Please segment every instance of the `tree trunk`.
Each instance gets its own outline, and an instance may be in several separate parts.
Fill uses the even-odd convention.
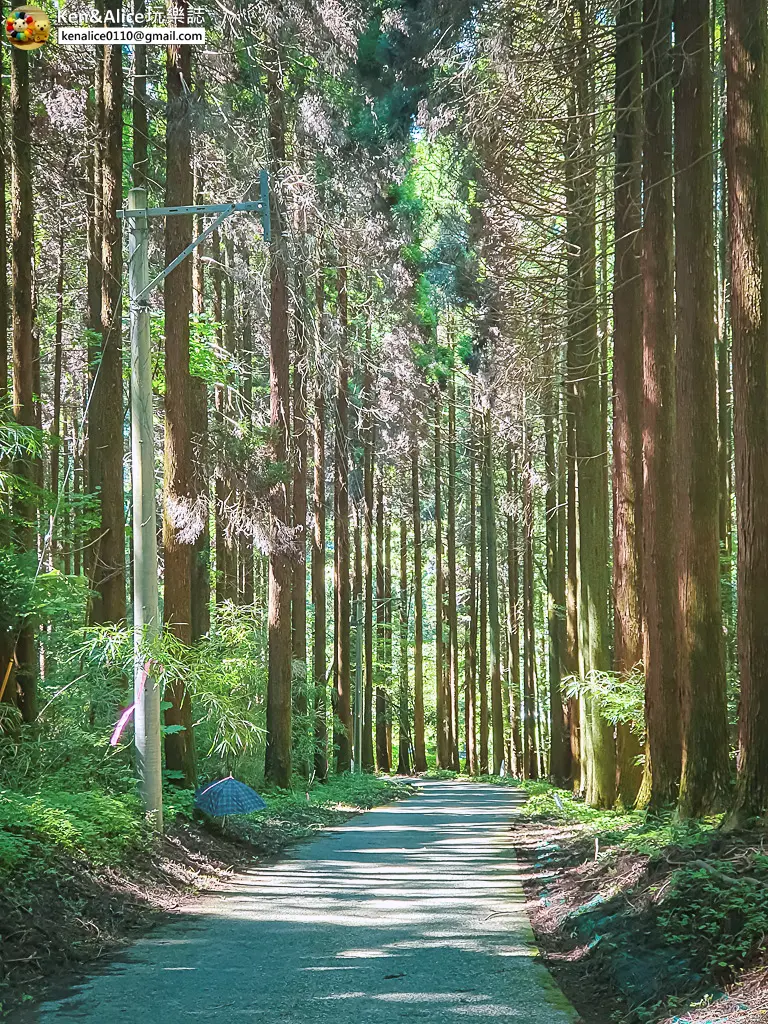
[[[640,0],[622,0],[617,13],[615,102],[616,106],[614,260],[613,314],[614,318],[613,349],[613,562],[614,668],[620,675],[630,673],[643,660],[641,563],[642,433],[643,302],[641,271],[642,111],[642,49],[640,28],[642,8]],[[637,796],[643,772],[635,762],[641,751],[640,742],[628,724],[621,722],[617,728],[618,794],[623,806],[631,808]]]
[[[544,420],[546,491],[545,495],[547,590],[548,656],[550,735],[550,776],[557,785],[563,786],[567,780],[569,769],[568,739],[562,701],[561,678],[562,654],[560,648],[560,611],[558,600],[560,589],[558,581],[559,569],[557,503],[558,478],[555,448],[558,418],[557,401],[557,389],[550,357],[546,371],[550,379],[545,397],[545,409]]]
[[[764,4],[750,0],[731,0],[728,11],[727,70],[728,118],[726,136],[729,200],[732,301],[735,476],[737,519],[738,649],[741,689],[739,770],[735,814],[739,820],[763,813],[768,805],[768,632],[765,625],[768,620],[768,194],[764,186],[768,176],[768,13]]]
[[[93,593],[90,618],[93,623],[120,622],[126,615],[123,461],[123,425],[124,419],[122,345],[122,229],[115,212],[122,207],[123,79],[121,46],[111,45],[104,48],[103,79],[104,150],[102,163],[101,350],[93,386],[89,414],[89,489],[99,494],[101,520],[93,535],[91,579]],[[120,10],[116,0],[109,0],[108,10]]]
[[[458,724],[459,694],[459,661],[456,548],[456,412],[455,379],[452,371],[449,383],[448,408],[448,502],[447,515],[448,599],[447,613],[449,637],[448,681],[447,696],[450,706],[451,730],[451,767],[456,771],[460,771],[459,756],[459,728]]]
[[[373,533],[374,511],[374,474],[373,457],[375,442],[375,428],[372,417],[373,385],[370,367],[370,330],[367,335],[368,343],[363,400],[366,405],[366,417],[364,443],[364,651],[364,699],[363,720],[362,771],[374,772],[373,725],[374,663],[373,652]]]
[[[442,438],[441,434],[442,400],[439,392],[435,400],[434,439],[435,485],[435,561],[436,597],[435,652],[437,768],[450,769],[452,765],[451,716],[450,696],[446,686],[445,658],[443,628],[444,604],[443,551],[442,526],[442,491],[441,486],[442,464]]]
[[[54,348],[53,415],[51,429],[50,487],[54,508],[49,521],[49,546],[50,568],[57,569],[57,535],[61,527],[56,521],[56,515],[59,510],[59,486],[60,450],[62,446],[63,433],[61,426],[63,334],[64,270],[64,228],[60,212],[56,289],[56,302]],[[5,261],[0,264],[3,279],[5,276]],[[4,182],[4,175],[0,180]]]
[[[190,382],[192,467],[193,471],[193,492],[199,524],[199,532],[192,545],[191,562],[191,636],[194,643],[210,631],[210,538],[209,515],[210,482],[209,477],[208,404],[208,383],[201,377],[191,375]],[[204,275],[204,251],[202,243],[194,252],[192,268],[193,312],[198,319],[205,313]],[[202,230],[201,218],[197,218],[194,232],[197,237]],[[196,185],[195,190],[197,204],[202,204],[203,198]]]
[[[482,498],[482,478],[483,470],[481,461],[480,543],[480,600],[479,623],[479,723],[480,727],[479,758],[479,773],[486,776],[489,772],[489,724],[487,682],[488,678],[488,669],[487,622],[488,618],[487,525]],[[481,441],[481,460],[484,461],[484,449]]]
[[[646,674],[646,722],[650,756],[649,775],[642,801],[653,808],[673,803],[677,798],[681,766],[681,746],[676,633],[673,627],[677,614],[677,520],[675,512],[675,414],[673,214],[672,193],[671,0],[644,0],[644,69],[645,121],[643,183],[644,213],[642,272],[644,293],[643,350],[644,383],[643,424],[644,477],[642,503],[643,543],[643,585],[645,614],[644,659]]]
[[[14,47],[11,52],[10,120],[12,125],[11,238],[12,305],[13,412],[16,423],[25,426],[34,426],[36,421],[34,402],[34,358],[32,290],[33,286],[34,219],[31,147],[29,69],[29,54]],[[31,724],[37,718],[37,684],[38,668],[33,626],[24,622],[15,642],[16,682],[22,719]],[[35,508],[30,497],[22,495],[17,501],[14,511],[16,519],[16,545],[23,552],[28,552],[32,561],[36,553]],[[26,481],[33,481],[37,472],[33,458],[22,458],[14,466],[14,472]]]
[[[314,609],[313,664],[315,736],[314,768],[318,779],[325,779],[328,771],[326,713],[326,632],[327,624],[326,611],[325,548],[326,539],[325,520],[326,463],[325,458],[325,398],[322,368],[324,337],[324,291],[321,268],[316,285],[316,298],[318,325],[315,347],[314,418],[314,449],[313,526],[311,559],[312,597]]]
[[[409,619],[408,600],[407,551],[407,529],[406,522],[403,517],[400,522],[400,583],[399,680],[398,765],[398,774],[410,774],[409,712],[408,636],[408,623]]]
[[[186,645],[192,642],[191,571],[192,546],[188,538],[193,527],[190,405],[191,387],[189,368],[189,321],[192,304],[192,263],[185,259],[164,281],[165,321],[165,371],[166,375],[163,501],[164,595],[163,608],[165,627]],[[166,206],[191,205],[193,200],[193,178],[191,160],[191,114],[189,100],[191,85],[191,49],[187,45],[167,49]],[[166,701],[172,705],[165,712],[165,724],[179,730],[165,735],[166,766],[172,773],[179,773],[186,789],[194,785],[196,773],[191,701],[182,678],[166,688]],[[193,241],[191,216],[173,216],[165,219],[166,266]]]
[[[508,617],[508,630],[511,746],[513,758],[511,769],[513,775],[520,777],[523,771],[523,747],[521,738],[520,663],[519,567],[519,561],[515,507],[517,488],[514,478],[512,444],[508,442],[506,448],[506,479],[508,510],[506,526],[507,532],[507,577],[509,610]]]
[[[293,523],[297,548],[297,555],[293,570],[292,595],[292,658],[299,666],[299,676],[295,685],[295,712],[305,722],[308,708],[307,695],[307,570],[306,547],[307,521],[307,473],[308,437],[306,403],[307,313],[306,279],[300,255],[296,268],[296,292],[294,318],[293,425],[294,456],[292,496],[293,500]],[[304,758],[301,768],[305,775],[309,774],[310,766]]]
[[[427,769],[424,729],[423,673],[423,596],[421,518],[419,468],[419,446],[415,428],[411,441],[411,494],[414,546],[414,602],[415,624],[414,651],[414,771],[424,773]]]
[[[385,533],[384,494],[383,482],[379,474],[377,493],[376,518],[376,573],[377,577],[376,600],[377,608],[376,703],[376,760],[379,771],[389,772],[390,766],[387,738],[387,722],[386,689],[384,683],[384,677],[386,669],[386,596]]]
[[[499,775],[504,758],[504,713],[502,696],[500,650],[500,624],[498,595],[499,589],[498,576],[497,539],[493,474],[492,428],[490,409],[485,409],[483,416],[483,503],[486,526],[488,614],[490,645],[491,712],[493,743],[492,769],[494,775]]]
[[[148,125],[147,102],[147,47],[143,44],[135,44],[134,49],[134,69],[132,99],[132,178],[134,187],[146,187],[148,164]],[[145,0],[135,0],[134,11],[136,15],[145,14],[146,10]]]
[[[476,465],[474,420],[475,416],[474,410],[470,407],[470,436],[467,448],[470,472],[469,499],[469,531],[467,541],[467,562],[469,578],[468,609],[465,648],[465,731],[466,753],[465,770],[468,775],[475,775],[478,771],[477,731],[477,561],[476,555],[477,517],[476,513],[477,497]]]
[[[290,441],[289,313],[282,199],[271,190],[272,238],[270,248],[270,415],[271,457],[273,464],[282,468],[282,478],[273,485],[270,494],[270,530],[268,628],[269,648],[266,716],[267,736],[265,756],[265,779],[287,789],[291,779],[291,600],[292,566],[282,535],[288,528],[289,512],[287,464]],[[285,162],[285,127],[284,92],[279,51],[276,46],[269,56],[270,64],[267,74],[268,125],[272,182],[278,181]]]
[[[534,515],[531,477],[533,472],[527,428],[524,423],[523,458],[523,520],[524,542],[523,567],[523,637],[524,641],[523,732],[523,778],[537,779],[539,775],[536,736],[536,680],[535,647],[534,580]]]
[[[709,0],[676,0],[675,33],[682,51],[681,73],[675,89],[675,211],[677,327],[676,364],[677,386],[677,527],[679,538],[679,680],[682,717],[682,769],[679,807],[684,815],[699,816],[723,808],[730,781],[725,664],[720,590],[717,395],[714,318],[715,259],[714,255],[712,129]]]
[[[335,460],[335,484],[336,504],[335,537],[337,576],[337,644],[336,648],[337,682],[336,713],[339,723],[339,729],[334,741],[337,752],[337,772],[351,771],[352,745],[351,695],[351,615],[349,510],[349,468],[348,464],[349,424],[348,316],[347,269],[342,255],[342,264],[338,271],[338,305],[341,334],[337,365]]]
[[[597,323],[597,296],[595,232],[596,156],[593,100],[589,77],[592,58],[591,30],[585,3],[579,2],[580,19],[574,79],[577,119],[576,173],[574,195],[578,242],[578,256],[575,312],[572,319],[575,380],[575,418],[578,500],[580,675],[585,684],[597,673],[610,671],[610,636],[608,612],[610,589],[610,565],[607,480],[603,462],[606,458],[601,417],[601,365]],[[586,765],[586,800],[591,806],[608,807],[614,803],[616,775],[615,749],[612,725],[602,717],[596,702],[584,694],[582,716],[587,735],[582,737],[582,757]]]

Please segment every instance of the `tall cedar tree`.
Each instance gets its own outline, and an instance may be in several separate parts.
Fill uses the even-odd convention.
[[[307,712],[306,662],[307,658],[307,578],[306,542],[307,522],[307,474],[308,440],[306,396],[307,320],[307,287],[303,254],[299,256],[295,265],[294,355],[293,378],[293,439],[294,451],[292,496],[293,500],[293,523],[297,547],[297,556],[293,570],[292,605],[292,659],[303,667],[304,674],[299,683],[296,694],[296,712],[305,717]],[[302,764],[302,771],[308,767]]]
[[[205,509],[200,531],[193,544],[191,558],[191,635],[193,643],[207,634],[210,628],[210,604],[211,594],[210,571],[210,531],[208,509],[210,486],[209,472],[208,387],[205,378],[197,376],[190,376],[190,413],[194,501]],[[199,243],[193,254],[192,280],[193,294],[193,314],[201,318],[205,311],[204,243]],[[200,193],[198,180],[195,185],[196,204],[202,205],[204,196]],[[196,218],[194,233],[197,238],[202,230],[201,218]],[[199,179],[199,171],[195,169],[195,177]]]
[[[445,650],[443,628],[444,606],[443,542],[442,533],[442,431],[441,427],[442,411],[442,397],[438,390],[435,400],[434,435],[435,509],[435,584],[436,588],[435,607],[436,622],[435,627],[436,728],[437,732],[437,768],[450,769],[452,764],[451,747],[451,707],[446,689]]]
[[[34,222],[30,111],[29,57],[27,52],[12,48],[11,55],[10,119],[13,126],[11,152],[12,167],[11,223],[13,414],[17,424],[30,427],[37,425],[34,399],[35,363],[36,354],[33,333],[33,276]],[[19,704],[23,720],[29,724],[37,718],[37,681],[38,669],[33,626],[24,622],[16,638],[15,653]],[[29,492],[22,492],[16,503],[16,547],[34,558],[36,550],[35,507]],[[13,471],[30,485],[37,477],[35,459],[20,458]]]
[[[562,662],[560,646],[560,628],[558,598],[558,584],[559,574],[557,496],[558,482],[556,452],[558,415],[557,410],[557,399],[558,391],[553,375],[551,353],[547,361],[549,380],[544,398],[545,404],[544,420],[546,488],[545,497],[545,527],[547,582],[547,613],[549,646],[548,669],[549,681],[550,777],[559,785],[565,785],[569,771],[570,762],[561,688],[561,674]]]
[[[399,703],[398,726],[398,773],[407,775],[410,771],[409,689],[408,654],[408,628],[409,618],[408,595],[407,534],[406,519],[400,518],[400,552],[399,637]]]
[[[642,482],[642,416],[643,298],[640,272],[642,181],[642,56],[640,0],[623,0],[617,12],[616,29],[614,226],[613,345],[613,555],[614,670],[624,675],[642,662],[641,516]],[[642,777],[636,761],[640,751],[639,742],[627,723],[620,723],[617,728],[618,792],[624,807],[633,805]]]
[[[374,661],[373,654],[373,542],[374,507],[374,458],[375,427],[372,410],[373,402],[373,386],[371,340],[371,333],[368,327],[366,338],[366,356],[363,383],[364,436],[363,471],[364,508],[363,512],[364,576],[364,692],[362,762],[363,771],[370,772],[374,771],[373,726]]]
[[[487,551],[488,620],[490,643],[491,717],[493,742],[492,765],[493,775],[499,775],[504,757],[504,715],[502,697],[500,643],[499,588],[493,468],[493,453],[491,411],[488,407],[483,413],[483,478],[482,482],[483,512],[486,523],[485,536]]]
[[[279,48],[274,46],[268,56],[267,85],[268,119],[272,187],[270,201],[272,231],[270,249],[270,417],[271,457],[274,466],[280,468],[283,477],[272,486],[270,494],[270,531],[268,621],[268,680],[266,714],[267,738],[265,754],[265,777],[274,784],[286,788],[290,785],[292,764],[291,736],[291,601],[292,567],[285,536],[289,521],[288,482],[286,478],[290,436],[289,315],[283,205],[274,190],[280,180],[286,157],[285,134],[284,86]]]
[[[741,686],[739,772],[735,814],[737,820],[763,813],[768,806],[768,562],[768,194],[765,187],[768,176],[768,8],[759,0],[731,0],[728,10],[727,67],[728,116],[726,138],[732,293],[735,476],[737,507],[738,649]]]
[[[333,741],[337,751],[337,769],[339,773],[351,770],[352,755],[351,676],[351,589],[350,578],[349,437],[348,273],[343,253],[337,277],[340,332],[337,360],[336,393],[335,472],[335,520],[334,524],[337,592],[336,655],[337,688],[336,695],[336,715],[339,724]]]
[[[88,419],[89,489],[99,495],[101,518],[93,537],[91,580],[93,593],[90,617],[94,623],[122,621],[126,615],[123,459],[123,425],[124,421],[122,343],[122,225],[116,214],[122,205],[123,141],[123,87],[122,46],[104,46],[102,92],[103,114],[103,158],[101,166],[101,333]],[[107,10],[119,11],[118,0],[109,0]]]
[[[414,709],[414,771],[423,772],[427,770],[425,743],[425,736],[423,684],[423,589],[422,566],[422,542],[420,496],[419,451],[418,437],[414,425],[410,448],[411,474],[411,493],[414,557]]]
[[[465,748],[466,752],[465,771],[472,776],[478,771],[477,730],[477,557],[476,548],[477,526],[477,483],[476,460],[474,448],[474,411],[470,409],[470,436],[467,451],[470,472],[469,489],[469,529],[467,537],[467,561],[469,581],[467,601],[468,605],[467,623],[465,631]]]
[[[506,520],[507,553],[508,630],[510,709],[510,733],[512,760],[511,769],[513,775],[519,778],[523,770],[523,749],[521,736],[520,653],[519,563],[517,515],[514,510],[517,491],[517,470],[513,468],[513,453],[512,442],[507,442],[505,462],[508,509]]]
[[[449,640],[448,675],[447,695],[450,705],[451,733],[451,765],[454,770],[459,771],[459,729],[458,725],[459,689],[458,677],[459,667],[457,585],[456,518],[457,489],[456,413],[455,373],[452,368],[449,381],[448,404],[448,465],[447,542],[448,576],[447,585],[447,613]]]
[[[192,547],[188,539],[193,491],[191,451],[191,384],[189,368],[190,344],[190,316],[192,309],[192,261],[186,258],[164,281],[165,326],[165,372],[166,376],[164,478],[163,482],[164,620],[166,628],[185,644],[192,642],[191,572],[192,566]],[[191,86],[191,46],[177,46],[166,49],[167,117],[166,124],[166,206],[192,205],[193,200],[193,182],[190,96]],[[166,766],[171,771],[180,774],[186,788],[194,785],[196,773],[191,701],[182,679],[176,679],[166,690],[166,700],[170,704],[165,713],[166,724],[175,728],[165,735]],[[176,215],[165,218],[166,266],[192,242],[192,217]]]
[[[532,479],[533,470],[527,424],[524,426],[523,449],[523,519],[524,543],[523,566],[523,657],[524,663],[523,686],[523,779],[537,779],[539,775],[536,735],[536,689],[534,587],[534,517]]]
[[[642,800],[652,808],[676,802],[681,769],[681,741],[679,712],[677,646],[674,624],[677,614],[676,540],[678,524],[675,508],[675,344],[672,176],[672,98],[670,90],[672,9],[671,0],[644,0],[644,111],[645,115],[643,177],[644,220],[643,229],[642,275],[644,294],[643,343],[643,444],[644,478],[642,503],[643,543],[643,585],[645,614],[644,657],[646,676],[646,720],[649,754]]]
[[[326,779],[328,769],[326,711],[326,609],[325,554],[326,532],[325,497],[326,484],[325,435],[325,391],[322,371],[324,332],[324,285],[321,267],[317,276],[316,289],[317,328],[315,333],[314,436],[313,518],[311,562],[311,583],[314,614],[313,656],[314,710],[314,765],[316,777]]]
[[[675,271],[677,310],[676,372],[677,401],[677,528],[679,536],[679,680],[682,715],[682,770],[679,803],[681,812],[695,817],[723,808],[730,781],[725,662],[720,586],[717,396],[714,303],[715,271],[714,255],[712,125],[709,0],[676,0],[675,32],[681,51],[681,73],[675,88]]]
[[[610,638],[608,616],[610,584],[607,480],[603,463],[607,456],[603,434],[601,410],[601,363],[598,339],[595,225],[596,163],[594,108],[589,72],[592,46],[591,16],[583,0],[577,0],[578,21],[573,72],[577,121],[576,166],[577,170],[573,192],[577,225],[578,277],[575,292],[576,303],[572,326],[574,331],[576,464],[578,497],[579,623],[580,678],[586,683],[594,673],[610,670]],[[582,737],[582,759],[585,766],[585,798],[591,806],[612,806],[615,798],[615,753],[612,725],[601,716],[597,702],[584,693],[581,703]]]
[[[379,771],[388,772],[390,768],[389,752],[387,738],[387,711],[385,682],[387,661],[386,634],[385,526],[384,487],[380,472],[376,490],[376,618],[377,622],[376,665],[376,720],[375,724],[376,736],[376,761]]]

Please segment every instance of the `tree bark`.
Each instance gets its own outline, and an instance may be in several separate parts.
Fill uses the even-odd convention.
[[[712,108],[712,77],[710,67],[709,0],[676,0],[675,31],[682,54],[681,74],[675,89],[675,239],[677,318],[676,370],[677,396],[677,526],[679,537],[679,680],[682,716],[682,768],[678,808],[684,815],[699,816],[723,808],[730,783],[725,661],[720,586],[717,397],[714,314],[715,265],[713,211]]]
[[[764,186],[768,176],[768,13],[764,4],[750,0],[731,0],[728,11],[727,66],[728,121],[726,130],[732,295],[735,479],[737,518],[738,650],[741,687],[739,773],[734,816],[741,820],[763,813],[768,805],[768,631],[765,626],[768,619],[768,194]]]
[[[349,471],[348,459],[349,425],[348,309],[347,268],[342,255],[342,264],[338,270],[338,305],[341,334],[337,363],[336,397],[335,472],[336,516],[334,525],[337,573],[337,600],[336,654],[337,676],[336,711],[339,727],[334,742],[337,752],[337,772],[351,771],[352,747],[351,691],[351,621]]]
[[[415,625],[414,650],[414,771],[424,773],[427,769],[424,728],[423,673],[423,599],[422,550],[418,438],[414,430],[411,440],[411,498],[412,508],[414,559],[414,603]]]
[[[200,531],[192,545],[191,562],[191,636],[194,643],[210,631],[210,538],[209,515],[210,484],[209,475],[208,396],[208,385],[202,377],[191,376],[190,381],[192,467],[193,471],[193,494],[196,505],[196,513],[200,518]],[[193,310],[196,317],[202,317],[205,311],[204,249],[202,242],[194,252],[192,268]],[[201,218],[196,218],[195,235],[199,235],[202,229]],[[196,184],[195,190],[197,204],[202,204],[203,198]]]
[[[641,268],[642,152],[642,53],[641,32],[642,6],[640,0],[623,0],[617,11],[615,104],[616,110],[613,316],[614,320],[613,345],[613,567],[614,665],[616,672],[626,675],[643,661],[641,559],[642,537],[641,507],[642,489],[642,415],[643,303]],[[623,807],[633,806],[640,786],[642,770],[636,763],[641,744],[628,724],[621,722],[617,728],[618,792]]]
[[[193,491],[191,453],[189,346],[189,322],[192,305],[192,263],[185,259],[164,281],[165,317],[165,435],[163,499],[164,598],[163,607],[165,627],[186,645],[192,642],[191,571],[192,567],[190,533],[194,531],[192,504]],[[191,117],[189,98],[191,86],[191,48],[187,46],[168,47],[166,58],[167,112],[166,149],[166,206],[191,205],[193,200]],[[166,688],[166,699],[171,705],[165,712],[166,725],[181,729],[165,735],[166,766],[171,772],[178,773],[186,789],[194,785],[196,772],[191,700],[182,678]],[[165,226],[166,266],[193,241],[191,215],[167,217]]]
[[[513,756],[512,773],[517,777],[521,776],[523,771],[523,749],[520,724],[521,718],[520,683],[520,625],[519,592],[519,560],[517,530],[517,519],[514,511],[517,491],[513,470],[513,460],[512,443],[508,442],[506,448],[506,457],[505,462],[508,511],[506,524],[507,536],[507,577],[509,612],[508,617],[509,626],[508,630],[511,747]]]
[[[282,199],[275,194],[273,185],[271,199],[272,237],[270,248],[270,404],[271,458],[274,465],[282,470],[282,478],[273,485],[270,494],[270,528],[268,630],[269,645],[266,717],[267,737],[265,756],[265,779],[286,789],[290,784],[292,764],[291,705],[291,599],[292,567],[284,536],[289,520],[287,465],[290,440],[289,313]],[[284,84],[280,67],[280,51],[275,47],[270,54],[267,76],[268,125],[272,182],[279,182],[286,155],[285,146]]]
[[[387,739],[387,715],[385,679],[387,660],[386,627],[386,584],[384,491],[383,482],[379,474],[377,490],[376,513],[376,574],[377,578],[376,595],[377,613],[376,690],[376,760],[379,771],[390,772],[389,753]]]
[[[407,528],[405,518],[400,519],[400,559],[399,644],[399,710],[398,733],[398,774],[410,774],[409,711],[408,637],[409,610],[408,605],[407,537]]]
[[[313,526],[311,560],[311,580],[314,611],[313,660],[315,739],[314,768],[318,779],[325,779],[328,771],[326,712],[326,632],[327,628],[325,566],[326,521],[325,502],[326,478],[325,443],[325,397],[322,372],[324,333],[324,289],[321,268],[316,285],[317,327],[315,349],[314,426]]]
[[[300,666],[294,697],[296,714],[304,721],[308,712],[307,689],[307,570],[306,547],[307,523],[307,476],[308,434],[306,405],[307,313],[306,279],[302,262],[303,257],[299,256],[296,266],[296,292],[294,316],[293,425],[294,456],[292,496],[293,500],[293,523],[297,549],[297,555],[293,569],[292,594],[292,659]],[[311,766],[304,762],[301,767],[307,776]]]
[[[675,415],[673,215],[672,193],[671,0],[644,0],[644,72],[645,120],[643,181],[644,215],[642,269],[644,296],[643,342],[644,389],[643,412],[644,479],[642,501],[643,545],[643,585],[645,614],[644,657],[646,676],[646,722],[650,759],[642,801],[653,808],[673,803],[677,798],[681,766],[681,746],[676,633],[672,627],[677,615],[676,537],[678,524],[675,512]]]
[[[468,610],[465,646],[465,733],[466,751],[465,772],[471,776],[478,773],[477,727],[477,554],[476,546],[477,528],[477,517],[476,513],[477,497],[476,464],[475,445],[476,441],[474,428],[475,412],[470,408],[470,435],[467,451],[470,471],[469,498],[469,531],[467,541],[467,562],[469,579]]]
[[[448,406],[448,490],[447,517],[448,603],[447,612],[449,639],[448,678],[447,695],[450,706],[451,732],[451,766],[456,771],[460,771],[459,756],[459,727],[458,720],[459,698],[459,661],[457,587],[456,538],[456,403],[454,374],[452,371],[449,383]]]
[[[435,543],[436,585],[435,662],[436,696],[437,768],[450,769],[452,765],[451,714],[450,698],[446,683],[445,649],[443,632],[444,598],[442,515],[442,431],[441,427],[442,413],[442,398],[438,392],[435,401],[434,436],[435,485]]]
[[[34,357],[32,292],[33,284],[34,222],[30,112],[29,54],[14,47],[11,52],[10,122],[13,126],[11,152],[12,169],[11,196],[12,350],[13,372],[13,416],[18,425],[34,426],[36,422],[34,399]],[[24,723],[33,723],[37,716],[37,688],[38,666],[33,626],[24,621],[17,636],[15,648],[16,672],[19,705]],[[33,560],[36,552],[35,507],[29,496],[23,496],[17,500],[14,511],[17,522],[15,533],[16,546]],[[18,460],[13,472],[26,481],[32,482],[36,475],[35,460],[29,457]]]
[[[523,456],[523,520],[524,542],[523,567],[523,637],[524,641],[523,732],[523,778],[538,779],[539,773],[536,733],[536,687],[534,589],[534,515],[531,477],[533,471],[527,425],[524,425]]]
[[[486,776],[489,772],[489,724],[487,684],[488,680],[488,628],[487,624],[488,618],[487,525],[482,498],[482,463],[484,459],[484,451],[481,437],[480,450],[481,458],[480,546],[479,619],[479,677],[478,681],[479,697],[479,773]]]
[[[499,775],[504,757],[504,715],[501,680],[498,561],[497,556],[497,540],[493,470],[492,427],[490,409],[485,409],[483,419],[484,456],[483,461],[483,490],[484,516],[486,524],[488,612],[490,651],[491,711],[493,745],[492,765],[493,775]]]
[[[550,357],[547,369],[549,380],[545,397],[545,412],[544,416],[546,488],[545,497],[547,589],[548,656],[550,733],[550,752],[549,775],[557,785],[565,785],[569,770],[569,752],[562,698],[561,679],[562,656],[560,648],[560,611],[558,600],[560,589],[558,581],[559,569],[557,503],[558,476],[555,450],[557,439],[556,433],[558,420],[557,399],[557,389]]]
[[[54,508],[49,520],[49,549],[50,565],[52,569],[57,568],[57,544],[60,525],[56,520],[56,514],[59,510],[59,473],[63,433],[61,426],[62,385],[64,298],[64,228],[60,212],[56,288],[56,301],[54,347],[53,415],[51,429],[50,487]],[[4,278],[5,261],[0,264]],[[1,176],[0,181],[6,180]]]
[[[363,400],[365,404],[364,469],[364,667],[364,699],[363,720],[362,771],[370,772],[374,771],[373,726],[374,663],[373,650],[373,534],[374,512],[374,472],[373,457],[375,442],[375,427],[372,416],[373,384],[370,362],[370,329],[367,334],[367,355],[363,389]]]
[[[99,494],[101,520],[93,535],[92,598],[90,618],[93,623],[120,622],[126,615],[123,461],[123,426],[124,418],[122,348],[122,229],[115,212],[122,207],[123,133],[122,101],[123,95],[122,46],[110,45],[104,48],[103,79],[104,150],[102,163],[101,350],[92,391],[89,415],[89,489]],[[119,10],[118,0],[108,0],[107,9]]]

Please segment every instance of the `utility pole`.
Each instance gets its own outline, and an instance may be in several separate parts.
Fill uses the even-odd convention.
[[[237,211],[260,215],[266,241],[271,237],[267,171],[260,171],[260,199],[245,202],[175,207],[147,208],[145,189],[136,187],[129,192],[127,209],[116,211],[116,217],[127,220],[129,227],[129,289],[131,368],[131,455],[134,548],[133,585],[134,629],[134,736],[141,795],[147,817],[157,831],[163,830],[160,690],[147,649],[160,630],[156,512],[155,503],[154,431],[150,328],[148,298],[152,290],[228,217]],[[148,255],[148,218],[190,214],[216,214],[200,235],[154,278],[150,281]]]
[[[363,723],[364,712],[363,705],[362,641],[362,628],[363,624],[362,601],[359,594],[355,601],[356,670],[355,679],[355,707],[354,730],[354,767],[355,773],[362,773],[362,757]]]
[[[154,463],[154,435],[150,328],[146,291],[149,283],[148,260],[148,223],[146,213],[146,193],[143,188],[134,188],[128,194],[128,211],[135,213],[130,219],[129,256],[131,374],[131,435],[134,561],[133,581],[134,647],[134,721],[136,756],[142,798],[148,818],[157,832],[163,829],[160,699],[159,687],[145,648],[157,635],[159,627],[159,605]]]

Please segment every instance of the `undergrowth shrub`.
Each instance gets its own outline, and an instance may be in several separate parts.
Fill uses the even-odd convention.
[[[685,948],[701,968],[715,976],[728,977],[754,957],[759,950],[764,951],[768,932],[768,857],[757,855],[749,876],[736,877],[712,867],[686,867],[676,871],[660,905],[657,921],[668,942]]]
[[[115,797],[96,791],[78,793],[45,791],[34,796],[2,790],[0,794],[0,874],[27,863],[32,870],[36,860],[45,859],[46,850],[61,850],[96,865],[118,864],[128,853],[146,849],[149,842],[149,833],[144,824],[137,799],[131,796]]]

